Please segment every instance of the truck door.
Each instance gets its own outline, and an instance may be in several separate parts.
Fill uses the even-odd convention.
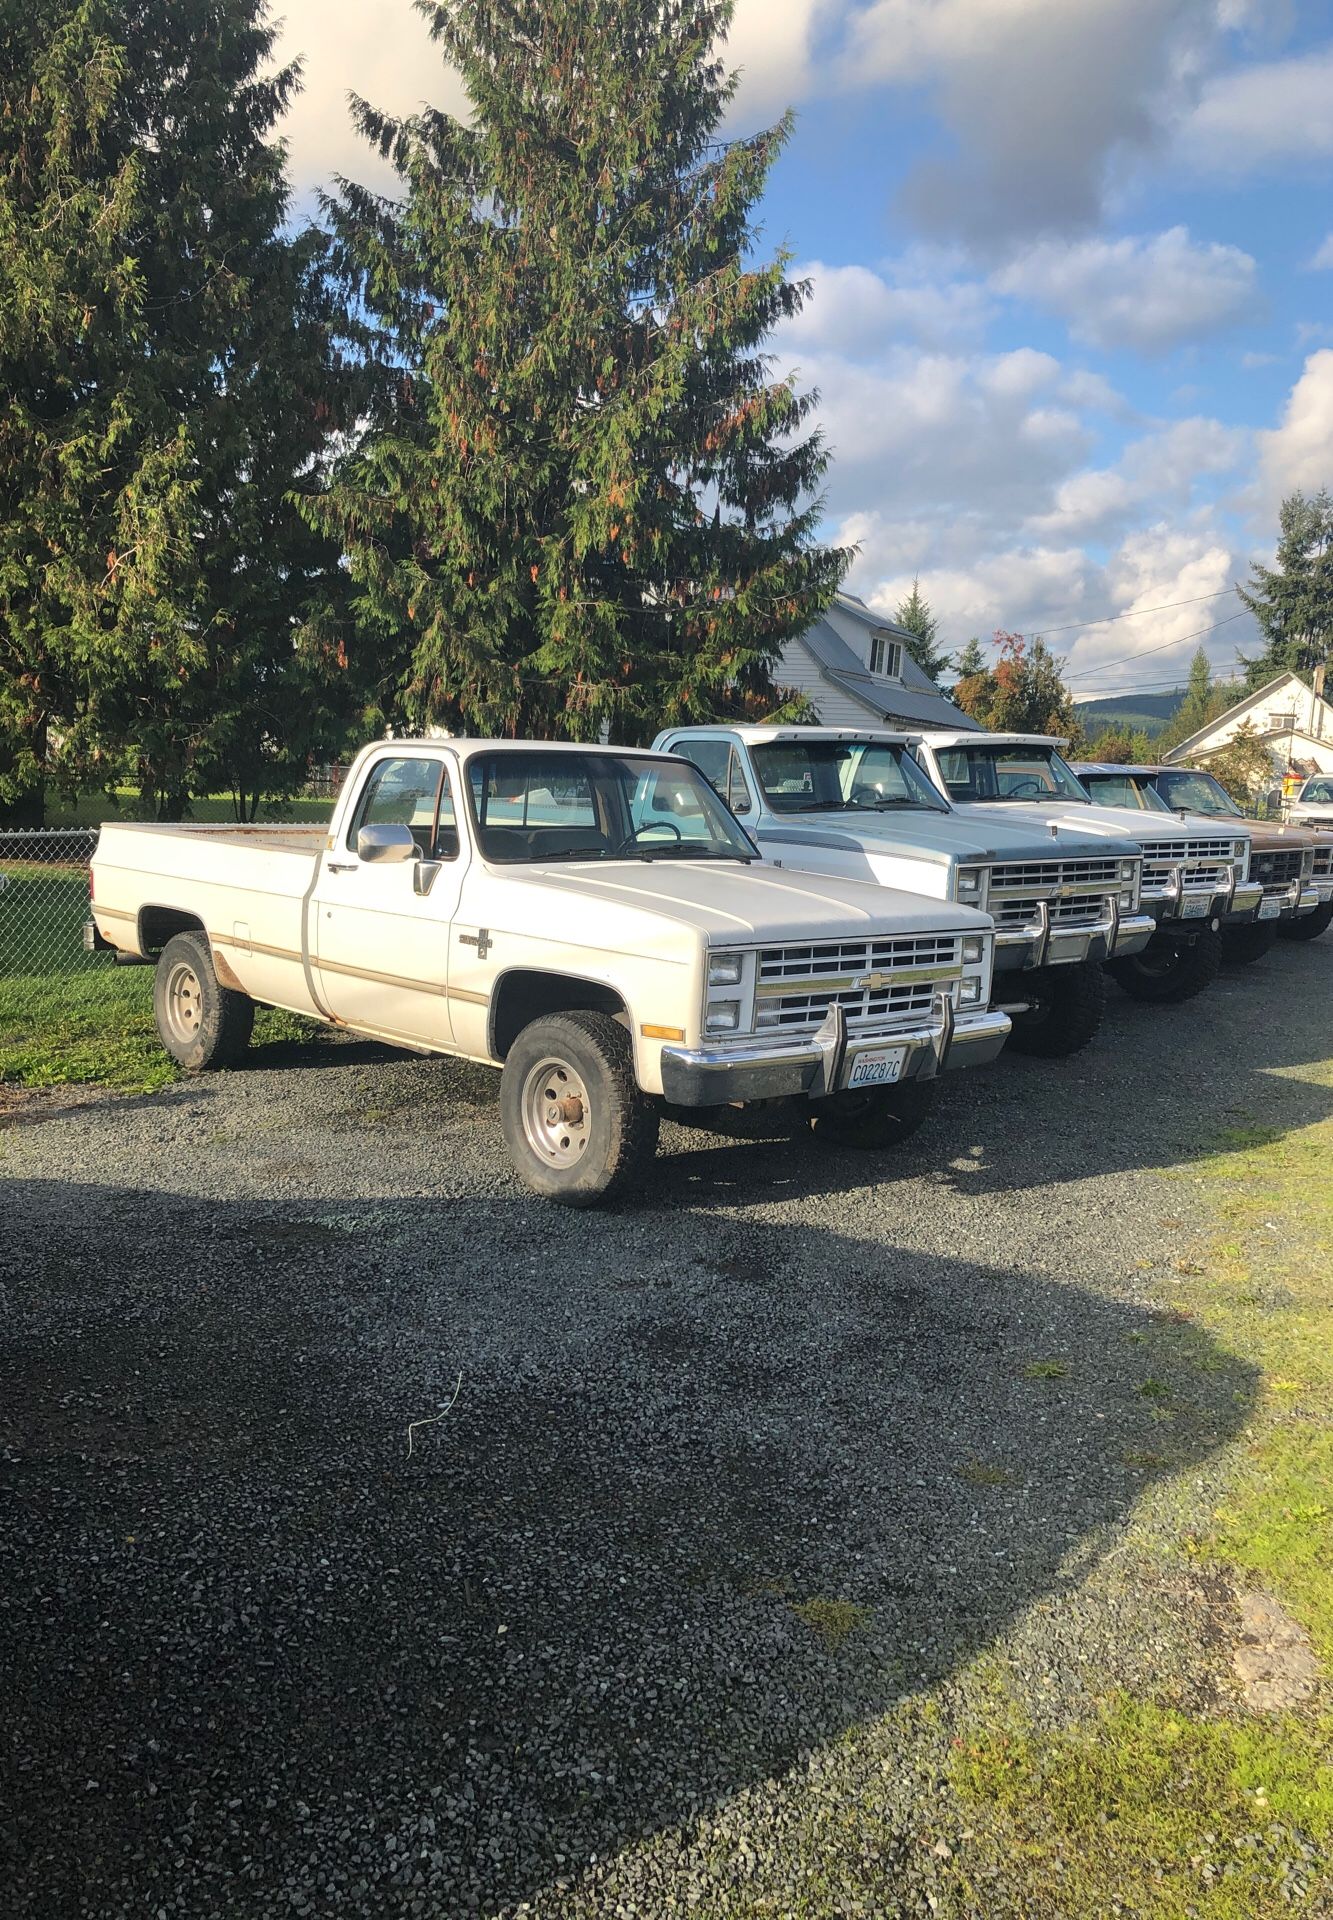
[[[312,902],[310,942],[322,1003],[341,1023],[388,1038],[446,1046],[453,1036],[447,997],[450,925],[456,913],[466,854],[457,819],[453,766],[445,757],[387,751],[367,768],[360,795],[336,844],[324,852]],[[364,827],[405,826],[416,843],[415,858],[387,861],[361,858],[357,840]]]

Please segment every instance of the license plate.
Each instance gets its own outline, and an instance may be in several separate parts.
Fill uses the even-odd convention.
[[[848,1084],[849,1088],[858,1088],[898,1082],[906,1056],[906,1048],[887,1051],[863,1052],[854,1060]]]
[[[1276,899],[1264,899],[1260,905],[1258,916],[1259,921],[1267,921],[1279,918],[1281,910],[1281,902]]]
[[[1207,916],[1211,907],[1211,898],[1206,896],[1188,896],[1183,900],[1182,913],[1182,918],[1202,918]]]

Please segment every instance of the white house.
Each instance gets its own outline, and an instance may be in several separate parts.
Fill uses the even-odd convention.
[[[1275,777],[1333,772],[1333,705],[1310,689],[1295,673],[1284,673],[1237,703],[1218,718],[1189,736],[1165,755],[1167,762],[1202,761],[1226,746],[1246,723],[1271,752]]]
[[[828,611],[800,636],[786,642],[772,672],[775,684],[805,694],[822,725],[853,727],[885,725],[907,728],[981,728],[941,693],[912,657],[902,628],[874,613],[855,596],[840,593]]]

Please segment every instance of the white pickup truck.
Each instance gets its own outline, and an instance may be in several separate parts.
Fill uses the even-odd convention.
[[[1105,1002],[1104,960],[1134,954],[1152,939],[1156,923],[1138,906],[1142,858],[1137,843],[1016,820],[987,821],[962,814],[941,796],[917,765],[906,734],[815,726],[722,725],[667,729],[656,747],[691,758],[738,814],[767,856],[789,869],[866,880],[974,905],[992,913],[996,926],[996,1000],[1013,1020],[1012,1047],[1043,1058],[1065,1057],[1085,1046],[1099,1029]]]
[[[1157,924],[1152,939],[1140,951],[1108,960],[1108,969],[1126,991],[1146,1003],[1177,1004],[1195,996],[1214,981],[1222,962],[1222,924],[1232,916],[1254,916],[1262,902],[1263,888],[1249,879],[1250,835],[1244,823],[1138,815],[1122,807],[1095,804],[1062,756],[1062,738],[1012,733],[932,731],[915,736],[917,758],[938,789],[972,819],[1021,821],[1137,840],[1143,851],[1142,905]]]
[[[660,1114],[783,1100],[825,1137],[843,1144],[891,1146],[921,1123],[937,1072],[993,1059],[1009,1034],[1009,1019],[989,1008],[994,941],[990,918],[966,905],[788,873],[761,863],[755,846],[691,764],[629,749],[454,740],[380,743],[360,753],[327,828],[105,825],[94,858],[91,942],[156,965],[156,1019],[165,1048],[190,1071],[230,1062],[248,1042],[255,1003],[270,1004],[417,1051],[461,1056],[499,1066],[502,1128],[517,1171],[535,1192],[583,1206],[632,1181],[655,1150]]]

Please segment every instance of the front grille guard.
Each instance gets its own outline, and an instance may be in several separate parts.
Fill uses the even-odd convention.
[[[1179,905],[1186,891],[1183,871],[1178,867],[1172,867],[1168,872],[1165,885],[1159,893],[1154,884],[1150,897],[1163,900],[1169,904]],[[1224,912],[1230,912],[1238,884],[1238,876],[1234,865],[1227,868],[1225,880],[1214,880],[1210,885],[1214,900],[1220,896],[1225,898]],[[1187,891],[1199,891],[1199,888],[1191,888]]]
[[[820,1091],[826,1097],[839,1089],[849,1041],[845,1009],[835,1000],[812,1040],[820,1054]],[[915,1077],[920,1080],[933,1079],[945,1070],[953,1043],[956,1025],[956,1015],[951,995],[946,989],[935,996],[928,1033],[931,1057],[927,1068]]]
[[[1049,901],[1036,901],[1035,925],[1031,922],[1022,928],[1008,927],[997,931],[997,942],[1005,946],[1024,943],[1035,934],[1035,946],[1032,964],[1038,968],[1046,963],[1053,935],[1064,930],[1059,923],[1053,923]],[[1085,936],[1090,939],[1105,938],[1108,952],[1113,954],[1118,943],[1121,913],[1118,894],[1106,896],[1106,915],[1090,926],[1080,926],[1067,929],[1072,933]]]

